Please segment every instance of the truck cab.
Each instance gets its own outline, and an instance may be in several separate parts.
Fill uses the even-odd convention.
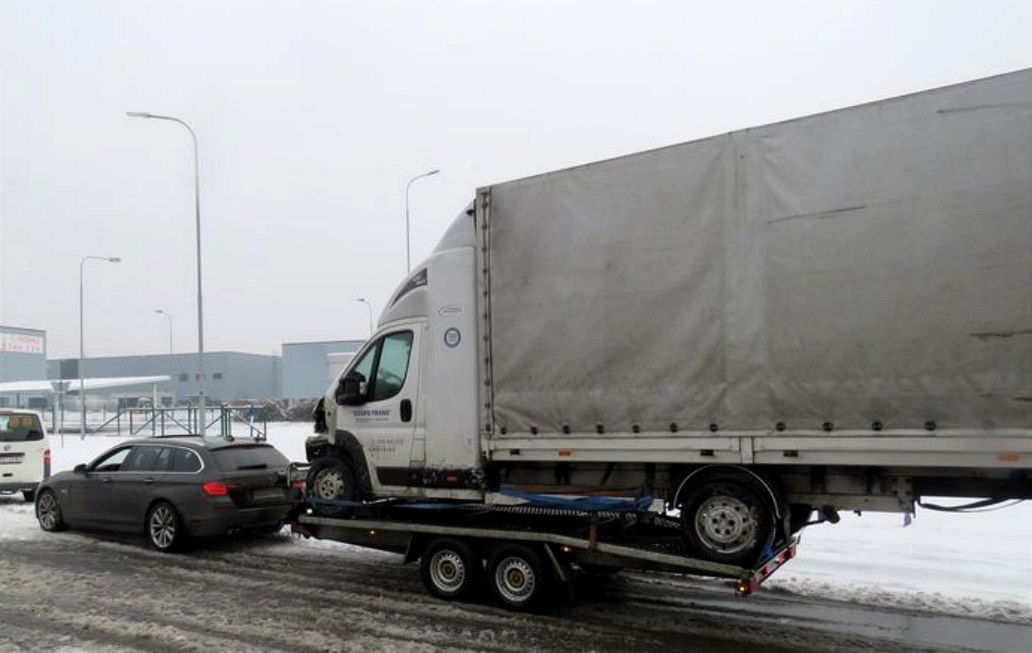
[[[323,431],[308,442],[308,457],[311,462],[332,453],[339,462],[326,461],[314,466],[308,487],[321,498],[428,497],[470,500],[482,499],[485,484],[478,427],[477,359],[474,225],[470,209],[456,219],[430,257],[415,268],[399,286],[379,318],[375,332],[328,387],[316,410],[317,431]]]

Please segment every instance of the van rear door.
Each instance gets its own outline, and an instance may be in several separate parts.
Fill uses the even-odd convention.
[[[37,484],[49,474],[49,458],[47,437],[38,415],[31,412],[1,411],[0,416],[0,490],[10,491],[23,490],[33,490]]]

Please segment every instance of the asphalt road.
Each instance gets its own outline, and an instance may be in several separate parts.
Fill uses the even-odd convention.
[[[550,616],[518,615],[488,605],[446,603],[429,598],[421,586],[415,565],[402,565],[398,556],[357,549],[326,549],[301,546],[284,535],[226,542],[170,556],[150,551],[140,539],[77,533],[64,533],[23,541],[0,539],[0,650],[91,650],[180,651],[188,650],[373,651],[491,650],[496,651],[718,651],[740,652],[889,650],[900,651],[1027,651],[1032,640],[1032,627],[804,599],[770,592],[740,600],[723,587],[673,575],[627,573],[607,579],[580,578],[577,588],[579,599]]]

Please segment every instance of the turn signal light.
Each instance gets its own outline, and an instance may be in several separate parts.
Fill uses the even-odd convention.
[[[213,496],[227,496],[229,493],[229,488],[226,484],[219,482],[213,482],[204,483],[202,486],[202,490],[206,495]]]

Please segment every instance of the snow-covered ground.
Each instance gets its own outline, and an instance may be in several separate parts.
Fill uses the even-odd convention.
[[[951,514],[920,510],[912,523],[904,528],[902,515],[869,513],[859,516],[845,514],[839,524],[814,526],[804,532],[798,557],[776,574],[764,588],[810,597],[843,600],[884,607],[893,606],[1032,624],[1032,503],[1025,503],[1000,510],[975,514]],[[71,469],[76,463],[87,462],[120,440],[113,436],[89,436],[81,442],[77,435],[65,434],[62,448],[60,435],[51,435],[54,472]],[[0,539],[35,539],[43,536],[35,523],[30,505],[0,498]],[[293,460],[304,460],[304,438],[312,432],[309,423],[269,423],[269,441]],[[295,546],[318,548],[342,545],[296,541]]]

